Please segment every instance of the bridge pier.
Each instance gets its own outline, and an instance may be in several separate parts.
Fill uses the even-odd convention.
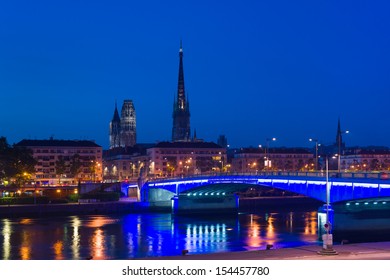
[[[217,196],[190,196],[186,194],[180,194],[172,197],[172,213],[180,215],[181,214],[221,214],[237,214],[239,206],[239,198],[237,195],[233,194]]]

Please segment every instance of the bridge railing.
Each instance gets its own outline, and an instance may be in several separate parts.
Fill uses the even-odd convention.
[[[187,178],[206,178],[210,177],[243,176],[249,176],[280,177],[311,177],[326,178],[326,172],[324,171],[315,172],[311,171],[260,171],[258,172],[244,173],[230,172],[224,173],[220,172],[199,174],[195,174],[187,176],[171,177],[148,177],[148,182],[159,181],[169,181],[182,179]],[[386,180],[390,178],[389,173],[383,172],[340,172],[331,170],[328,173],[329,178],[361,179],[379,179]]]

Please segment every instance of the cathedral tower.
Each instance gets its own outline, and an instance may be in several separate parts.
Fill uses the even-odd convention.
[[[174,101],[173,110],[173,121],[172,138],[172,142],[185,141],[190,141],[190,119],[189,104],[188,100],[185,95],[184,79],[183,62],[183,53],[182,44],[180,41],[179,60],[179,66],[178,83],[177,96]]]
[[[121,112],[121,118],[120,122],[121,126],[121,130],[120,143],[122,147],[131,147],[135,145],[136,143],[136,117],[134,105],[132,101],[133,100],[124,100],[124,101]]]
[[[345,147],[345,143],[343,143],[342,138],[342,134],[343,132],[341,131],[340,118],[338,120],[338,126],[336,136],[336,140],[335,145],[338,147],[344,148]]]
[[[111,120],[110,125],[109,130],[110,128],[109,141],[110,143],[109,148],[112,149],[118,147],[120,147],[120,135],[121,127],[119,114],[117,109],[117,105],[115,102],[115,106],[114,115],[112,121]]]

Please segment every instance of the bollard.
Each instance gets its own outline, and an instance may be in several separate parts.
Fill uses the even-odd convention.
[[[188,254],[189,251],[187,249],[183,249],[185,250],[182,250],[182,254],[183,256],[187,254]]]

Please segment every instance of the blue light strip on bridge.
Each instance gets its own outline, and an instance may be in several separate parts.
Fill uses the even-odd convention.
[[[288,180],[289,183],[294,184],[304,184],[308,183],[308,181],[298,180]]]
[[[290,179],[283,176],[272,178],[267,177],[263,178],[257,175],[228,175],[226,176],[216,176],[192,178],[187,179],[181,178],[176,181],[172,180],[167,181],[147,182],[145,192],[149,188],[166,188],[168,191],[175,192],[170,189],[176,188],[176,192],[188,191],[194,188],[204,185],[223,184],[236,183],[243,184],[262,185],[270,187],[274,187],[295,192],[309,196],[324,201],[324,189],[326,182],[324,178],[318,178],[308,177],[306,181],[303,178],[295,176]],[[331,187],[331,202],[341,201],[351,199],[357,199],[377,197],[385,197],[390,196],[390,182],[377,180],[352,178],[348,179],[338,178],[330,178],[329,183]],[[199,191],[196,195],[208,196],[216,194]]]
[[[169,182],[153,183],[149,183],[150,186],[165,186],[169,185],[184,184],[204,183],[208,183],[209,181],[208,179],[205,179],[201,180],[191,180],[173,181]]]

